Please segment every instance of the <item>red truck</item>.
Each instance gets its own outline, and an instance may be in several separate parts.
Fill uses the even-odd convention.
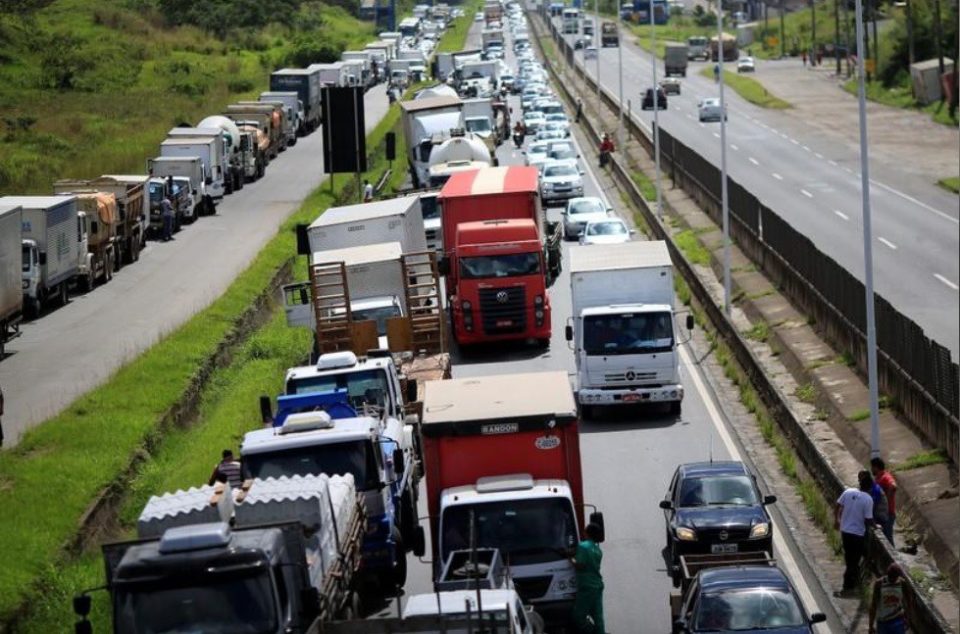
[[[549,346],[551,333],[551,313],[547,288],[560,272],[560,240],[558,223],[546,223],[538,192],[538,173],[535,167],[513,166],[484,168],[453,174],[441,190],[439,197],[445,254],[443,265],[454,337],[461,346],[494,341],[534,339],[543,347]]]
[[[575,597],[575,571],[569,559],[585,525],[577,410],[566,372],[542,372],[426,382],[421,427],[434,562],[443,562],[453,550],[475,547],[499,549],[507,561],[518,593],[550,621],[563,621]],[[603,526],[602,513],[591,513],[590,521]]]

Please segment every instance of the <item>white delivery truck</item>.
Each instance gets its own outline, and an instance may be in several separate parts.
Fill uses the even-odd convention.
[[[371,65],[371,57],[369,51],[345,51],[341,53],[341,61],[346,62],[358,63],[362,65],[362,71],[360,77],[361,85],[365,87],[371,86],[374,82]]]
[[[213,143],[214,154],[210,164],[215,172],[218,165],[222,176],[224,193],[229,194],[233,192],[236,184],[231,167],[231,155],[234,138],[232,134],[233,130],[226,130],[218,125],[200,127],[176,127],[168,131],[167,139],[191,139],[209,141]]]
[[[319,72],[319,79],[321,87],[326,86],[338,87],[346,85],[346,70],[342,62],[336,62],[325,64],[311,64],[307,70]]]
[[[342,61],[345,73],[346,86],[353,87],[358,87],[366,89],[367,85],[364,78],[364,62],[357,60],[349,60],[347,61]]]
[[[3,359],[5,342],[20,335],[19,325],[21,320],[23,301],[22,283],[21,232],[22,212],[20,206],[0,203],[0,359]]]
[[[457,97],[433,97],[401,102],[402,127],[406,144],[408,164],[414,188],[423,187],[429,181],[429,167],[430,155],[434,147],[450,137],[452,130],[459,130],[463,128],[463,102]]]
[[[184,217],[194,219],[199,216],[205,214],[211,215],[215,213],[215,203],[207,188],[205,176],[206,172],[203,160],[197,156],[180,157],[174,156],[161,156],[147,160],[147,170],[152,179],[188,178],[190,183],[189,200],[193,204],[191,209],[179,210]],[[151,197],[150,213],[151,217],[151,226],[156,226],[154,222],[159,222],[159,200],[156,205]]]
[[[69,286],[79,271],[80,260],[88,255],[85,237],[81,235],[78,217],[77,199],[73,196],[10,196],[0,198],[0,207],[21,207],[22,283],[23,304],[27,314],[35,318],[47,302],[54,299],[63,305],[67,303]]]
[[[644,403],[666,403],[673,413],[679,414],[684,393],[680,372],[674,304],[673,269],[666,243],[660,241],[634,241],[621,244],[570,247],[572,323],[566,326],[566,337],[573,345],[577,370],[577,400],[587,413],[595,407]],[[693,328],[692,316],[687,316],[687,329]]]
[[[298,253],[306,255],[343,247],[390,242],[399,242],[403,253],[421,252],[426,250],[426,241],[419,199],[415,197],[403,197],[367,203],[330,208],[304,229],[297,230],[305,233],[298,241]],[[304,239],[308,241],[306,251]]]
[[[203,166],[206,192],[211,198],[214,205],[218,204],[223,198],[225,193],[224,177],[225,167],[221,159],[222,154],[220,150],[216,139],[168,138],[160,144],[160,156],[174,158],[199,158]]]

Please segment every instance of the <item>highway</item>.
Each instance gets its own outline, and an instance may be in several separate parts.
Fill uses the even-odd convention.
[[[863,277],[862,219],[858,146],[812,127],[789,112],[764,109],[743,100],[728,86],[725,90],[729,119],[727,126],[727,166],[729,177],[748,189],[862,281]],[[955,361],[960,355],[960,262],[956,256],[960,245],[958,198],[896,168],[897,156],[871,158],[871,199],[876,291],[924,328],[926,334],[951,350]],[[679,96],[668,96],[668,110],[658,113],[662,129],[720,166],[720,124],[698,122],[697,100],[718,95],[716,82],[699,74],[705,63],[691,62]],[[640,112],[641,92],[652,85],[651,57],[635,45],[631,38],[622,38],[624,101],[631,101],[632,113],[650,129],[653,111]],[[618,49],[600,48],[600,84],[615,96],[619,92]],[[586,68],[590,77],[596,77],[597,63],[589,59]],[[663,77],[663,64],[658,61],[658,79]],[[758,62],[758,76],[763,74],[763,62]],[[729,62],[726,69],[735,72],[735,64]],[[582,64],[582,54],[577,54],[577,64]]]
[[[41,318],[24,324],[22,336],[7,345],[7,357],[0,362],[0,381],[6,397],[3,423],[7,446],[15,445],[23,431],[60,412],[79,396],[98,386],[115,372],[218,298],[277,232],[280,225],[326,177],[322,172],[322,135],[320,129],[289,148],[270,164],[264,178],[223,199],[214,217],[203,217],[183,228],[170,243],[149,242],[138,263],[123,268],[111,282],[85,294],[73,295],[68,305],[45,313]],[[367,132],[373,129],[388,109],[385,87],[381,84],[367,92],[365,102]]]

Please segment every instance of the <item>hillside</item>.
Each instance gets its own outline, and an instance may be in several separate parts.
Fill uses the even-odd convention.
[[[371,40],[374,34],[373,25],[356,20],[342,8],[321,3],[292,0],[200,0],[12,0],[0,17],[0,193],[49,193],[52,180],[63,177],[93,177],[103,173],[144,172],[144,160],[153,154],[168,129],[181,122],[193,122],[219,111],[228,103],[266,90],[269,72],[286,64],[333,61],[343,48]]]

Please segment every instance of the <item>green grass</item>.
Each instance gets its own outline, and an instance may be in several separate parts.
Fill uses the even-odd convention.
[[[675,234],[673,237],[674,242],[692,264],[707,266],[710,264],[710,254],[697,238],[695,233],[688,229]]]
[[[667,25],[632,25],[628,28],[636,37],[636,44],[645,50],[652,51],[651,27],[656,32],[656,48],[655,53],[659,58],[663,58],[666,43],[686,43],[688,38],[694,36],[703,36],[710,37],[716,34],[716,28],[697,26],[691,18],[687,17],[678,18],[673,16]]]
[[[773,109],[787,109],[791,107],[790,103],[771,94],[759,81],[734,72],[724,71],[724,82],[740,96],[751,103],[764,108]],[[707,66],[702,69],[700,73],[703,77],[713,78],[713,66]]]
[[[805,383],[807,384],[800,385],[795,389],[794,394],[797,398],[806,403],[813,403],[817,397],[817,390],[813,383]]]
[[[742,333],[746,338],[763,343],[768,341],[770,334],[770,328],[766,322],[759,322],[755,324],[748,330]]]
[[[958,126],[958,117],[950,118],[947,105],[942,102],[936,102],[923,106],[919,105],[914,98],[909,84],[900,84],[889,87],[885,86],[879,81],[871,81],[866,83],[866,95],[867,99],[892,107],[911,110],[928,114],[934,122],[953,127]],[[851,79],[843,84],[844,90],[853,95],[858,95],[858,84],[856,79]],[[954,191],[960,192],[960,178],[946,179],[954,184]],[[941,181],[940,185],[950,189],[950,185],[944,185]]]
[[[950,178],[945,178],[938,181],[938,185],[943,188],[951,192],[956,194],[960,194],[960,177],[952,177]]]
[[[222,296],[137,359],[119,370],[107,383],[74,401],[64,412],[27,432],[18,447],[0,454],[0,505],[18,512],[5,514],[0,526],[0,538],[18,547],[5,549],[0,554],[0,622],[4,622],[40,587],[48,587],[61,572],[61,547],[77,530],[79,518],[98,492],[118,477],[136,452],[143,451],[163,435],[158,423],[184,392],[198,368],[214,352],[243,313],[266,288],[274,273],[295,254],[295,224],[312,221],[321,210],[357,195],[353,179],[339,179],[333,193],[326,184],[316,189]],[[368,138],[368,148],[381,146],[385,133],[397,125],[400,109],[395,105]],[[385,167],[384,159],[375,159],[367,176],[373,181]]]
[[[945,449],[941,448],[918,453],[899,463],[893,466],[893,469],[897,471],[905,471],[938,464],[945,464],[950,462]]]
[[[657,197],[656,186],[654,182],[644,173],[640,171],[633,171],[631,174],[633,180],[639,189],[644,199],[648,201],[656,201]]]
[[[861,409],[857,410],[847,417],[852,422],[857,422],[861,421],[866,420],[870,417],[870,409]]]
[[[473,23],[474,14],[482,8],[483,4],[482,0],[471,0],[462,5],[464,12],[464,16],[455,20],[452,26],[445,32],[437,46],[436,52],[456,52],[463,49],[470,29]]]

